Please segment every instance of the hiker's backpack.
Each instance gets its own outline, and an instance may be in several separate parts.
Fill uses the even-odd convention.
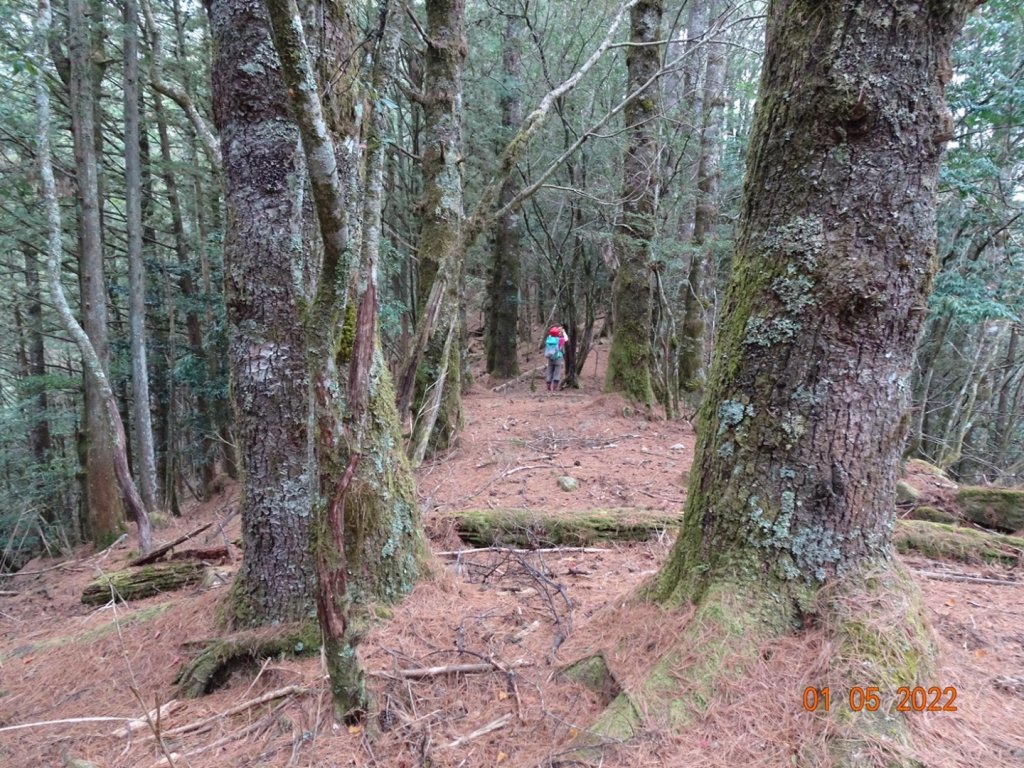
[[[561,358],[560,339],[558,336],[550,335],[546,339],[544,352],[546,359],[556,360]]]

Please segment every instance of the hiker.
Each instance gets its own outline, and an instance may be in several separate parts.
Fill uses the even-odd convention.
[[[558,392],[565,362],[564,357],[564,347],[568,340],[565,329],[557,325],[551,327],[545,342],[544,353],[547,360],[546,382],[548,392]]]

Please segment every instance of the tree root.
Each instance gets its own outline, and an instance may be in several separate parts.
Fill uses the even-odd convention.
[[[317,623],[312,622],[289,625],[266,629],[241,631],[222,638],[210,640],[196,657],[182,666],[174,681],[178,688],[178,695],[185,698],[197,698],[226,685],[234,672],[256,668],[261,659],[279,656],[302,656],[318,652],[320,647],[320,632]]]

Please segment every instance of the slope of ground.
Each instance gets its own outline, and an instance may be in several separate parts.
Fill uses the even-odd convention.
[[[319,659],[271,659],[203,699],[184,702],[166,716],[127,735],[115,732],[131,718],[174,698],[173,675],[201,640],[215,635],[215,608],[238,562],[221,565],[203,587],[93,610],[78,602],[82,587],[96,575],[125,565],[130,542],[103,554],[80,551],[67,561],[36,561],[0,587],[0,765],[16,768],[65,765],[74,757],[112,768],[166,765],[218,768],[249,766],[378,766],[382,768],[571,765],[583,728],[617,686],[629,688],[689,618],[625,600],[667,557],[670,535],[645,543],[548,552],[472,551],[459,554],[448,513],[468,508],[517,507],[554,513],[602,508],[681,510],[693,445],[692,428],[685,422],[648,421],[621,399],[600,392],[604,348],[599,347],[577,390],[546,394],[541,380],[528,378],[495,392],[482,376],[466,398],[467,426],[459,446],[418,471],[424,516],[438,553],[440,575],[390,612],[360,647],[377,707],[365,725],[351,728],[332,724]],[[1024,588],[1017,568],[967,568],[905,557],[925,595],[944,663],[936,684],[957,689],[956,712],[913,713],[918,745],[928,767],[1024,765]],[[766,649],[764,667],[723,694],[697,732],[685,740],[651,732],[625,745],[606,745],[605,766],[747,766],[820,765],[819,721],[801,706],[804,689],[822,685],[831,651],[823,635],[812,630]],[[168,541],[208,520],[221,522],[195,544],[210,547],[239,537],[233,489],[158,531],[157,541]],[[611,672],[595,691],[558,674],[564,664],[600,652]],[[562,491],[557,479],[568,475],[578,482],[574,491]],[[524,370],[543,362],[539,352],[524,360]],[[464,672],[442,671],[451,665],[477,665]]]

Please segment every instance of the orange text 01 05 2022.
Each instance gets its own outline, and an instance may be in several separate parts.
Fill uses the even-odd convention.
[[[912,687],[905,686],[897,688],[894,698],[896,712],[956,712],[957,689],[953,686],[937,687]],[[846,693],[846,701],[851,711],[858,712],[865,711],[874,713],[890,702],[883,700],[885,695],[878,686],[853,686]],[[809,686],[803,691],[802,704],[806,711],[829,711],[835,701],[834,696],[835,692],[828,687],[819,688]]]

